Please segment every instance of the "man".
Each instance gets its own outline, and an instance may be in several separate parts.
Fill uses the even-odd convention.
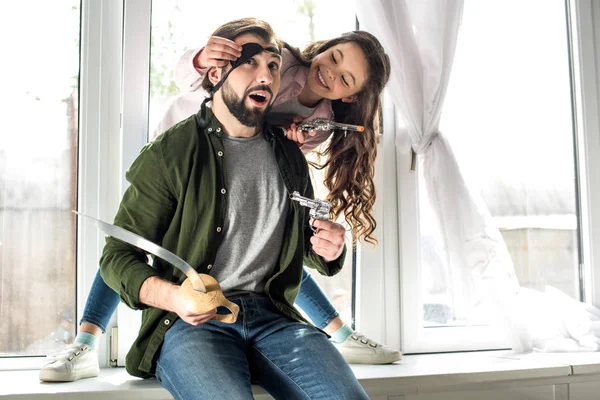
[[[201,273],[211,274],[220,284],[226,296],[241,308],[237,321],[230,325],[211,320],[215,313],[197,314],[188,309],[178,289],[186,276],[158,258],[149,266],[143,253],[109,237],[100,262],[102,277],[130,307],[145,310],[139,335],[127,356],[127,371],[134,376],[147,377],[154,375],[176,399],[252,399],[250,382],[257,382],[277,399],[363,399],[368,398],[346,363],[324,334],[304,321],[292,305],[300,285],[303,263],[330,276],[340,271],[345,250],[343,226],[329,221],[314,221],[317,233],[312,235],[306,210],[288,198],[294,190],[306,197],[313,197],[306,161],[295,143],[287,140],[282,133],[263,125],[263,118],[279,89],[280,48],[269,24],[255,19],[243,19],[224,24],[212,34],[233,40],[245,49],[237,63],[209,70],[204,84],[213,94],[211,108],[203,106],[200,113],[177,124],[144,148],[127,173],[130,188],[126,191],[114,223],[164,246],[179,255]],[[259,52],[249,57],[244,51],[253,48]]]

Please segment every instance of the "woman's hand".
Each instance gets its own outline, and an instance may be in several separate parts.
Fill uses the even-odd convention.
[[[284,128],[286,133],[286,137],[290,140],[297,142],[300,145],[304,144],[306,139],[306,135],[311,136],[315,136],[318,131],[311,131],[307,133],[298,131],[298,123],[303,121],[303,117],[295,116],[292,123],[288,128]]]
[[[197,68],[220,67],[227,65],[231,61],[237,60],[241,55],[242,47],[231,40],[216,36],[211,36],[205,46],[195,57],[194,64]]]

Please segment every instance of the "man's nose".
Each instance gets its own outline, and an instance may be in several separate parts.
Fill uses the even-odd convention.
[[[262,84],[269,85],[273,82],[273,78],[272,72],[268,65],[264,65],[259,68],[257,80]]]

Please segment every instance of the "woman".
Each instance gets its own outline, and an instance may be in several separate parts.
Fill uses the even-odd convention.
[[[328,200],[332,202],[332,211],[335,218],[343,214],[353,231],[353,241],[362,239],[375,244],[372,233],[376,225],[372,215],[375,196],[373,179],[376,150],[377,118],[380,102],[379,96],[389,77],[389,60],[376,38],[366,32],[355,31],[331,40],[311,43],[302,53],[286,44],[283,56],[281,88],[270,114],[271,119],[291,123],[286,131],[289,138],[298,142],[305,154],[332,137],[320,155],[326,158],[325,164],[316,166],[325,169],[325,185],[330,191]],[[107,325],[119,302],[119,295],[107,286],[98,273],[90,291],[77,337],[62,353],[50,357],[40,372],[40,380],[63,381],[98,376],[96,341]],[[349,363],[378,364],[390,363],[400,359],[400,353],[379,344],[354,331],[343,322],[335,309],[310,275],[305,271],[296,303],[309,317],[315,325],[331,335],[332,340]],[[201,92],[204,75],[208,68],[224,66],[241,55],[241,47],[228,39],[212,36],[202,50],[187,52],[180,61],[176,73],[179,86],[188,91],[174,101],[156,130],[159,134],[184,118],[196,113],[204,97]],[[335,118],[339,122],[364,125],[364,132],[346,135],[342,132],[313,132],[307,137],[298,131],[296,123],[302,119],[315,117]]]

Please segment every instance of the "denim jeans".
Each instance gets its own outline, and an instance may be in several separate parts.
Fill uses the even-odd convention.
[[[313,326],[301,323],[284,316],[274,305],[268,297],[242,296],[231,300],[240,306],[239,318],[233,325],[212,320],[202,325],[193,326],[179,319],[167,331],[157,363],[156,377],[175,399],[252,399],[251,382],[260,385],[276,399],[368,399],[366,393],[341,355],[329,341],[325,335]]]
[[[104,334],[108,324],[120,301],[120,296],[105,283],[102,278],[99,270],[98,270],[87,298],[82,318],[80,323],[87,322],[99,327]]]
[[[306,270],[303,270],[303,275],[301,287],[295,304],[305,312],[314,325],[322,329],[339,315],[327,297],[322,291],[316,282]],[[112,315],[116,309],[120,301],[119,294],[112,290],[103,280],[98,270],[85,305],[83,316],[80,323],[87,322],[97,326],[104,332]]]

